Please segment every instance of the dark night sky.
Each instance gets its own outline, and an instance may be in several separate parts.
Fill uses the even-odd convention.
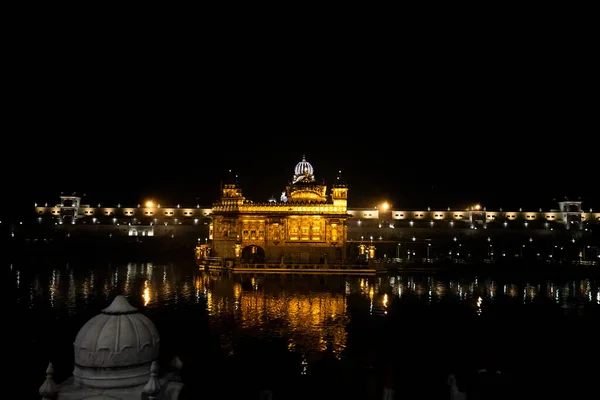
[[[459,207],[478,202],[491,208],[548,208],[558,197],[582,198],[586,207],[598,205],[598,105],[590,99],[598,93],[597,73],[586,54],[559,42],[536,50],[496,48],[451,48],[439,42],[435,51],[413,48],[398,52],[377,52],[365,45],[310,48],[306,46],[279,48],[276,54],[266,48],[227,54],[181,52],[167,46],[108,49],[97,42],[83,48],[68,42],[52,47],[42,41],[12,60],[13,79],[8,90],[8,120],[4,130],[3,190],[4,212],[9,218],[39,202],[57,203],[60,191],[84,193],[91,203],[134,205],[150,196],[165,204],[210,204],[218,198],[220,182],[230,168],[238,174],[246,197],[257,202],[279,194],[293,176],[293,169],[305,153],[318,178],[331,183],[339,169],[349,183],[349,206],[370,207],[385,199],[397,207]]]

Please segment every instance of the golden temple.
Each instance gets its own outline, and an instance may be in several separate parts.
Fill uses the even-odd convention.
[[[211,242],[199,248],[200,257],[216,257],[230,263],[266,263],[275,264],[292,263],[315,264],[340,264],[345,262],[347,229],[347,219],[351,217],[347,209],[348,188],[340,172],[329,193],[327,185],[316,181],[313,167],[304,156],[301,161],[296,165],[292,181],[287,185],[279,200],[272,198],[266,203],[257,203],[247,200],[244,195],[235,175],[222,185],[220,201],[214,204],[212,209]]]

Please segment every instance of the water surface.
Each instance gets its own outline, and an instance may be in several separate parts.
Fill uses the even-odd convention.
[[[464,373],[481,367],[502,369],[508,387],[522,387],[512,398],[542,398],[563,391],[571,397],[591,389],[598,370],[598,318],[600,314],[600,289],[598,281],[582,277],[575,279],[499,277],[436,275],[368,275],[362,276],[316,275],[239,274],[201,270],[195,264],[182,261],[174,263],[123,263],[61,262],[41,264],[12,263],[3,265],[6,305],[9,316],[10,380],[22,383],[35,397],[48,362],[53,361],[58,382],[72,373],[73,352],[72,343],[80,327],[109,303],[116,294],[123,294],[155,323],[161,335],[161,355],[164,361],[177,354],[184,363],[183,375],[191,392],[229,396],[253,396],[262,388],[273,387],[282,398],[325,397],[328,391],[347,398],[365,398],[371,378],[379,388],[385,383],[385,371],[389,368],[398,392],[423,398],[445,395],[448,372]]]

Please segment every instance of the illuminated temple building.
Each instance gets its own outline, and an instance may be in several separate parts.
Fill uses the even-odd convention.
[[[133,206],[95,206],[82,204],[82,198],[76,195],[60,196],[60,205],[35,207],[37,224],[49,227],[54,234],[139,239],[159,238],[172,239],[196,250],[200,257],[219,258],[231,263],[304,263],[325,264],[352,263],[369,259],[427,260],[452,259],[496,259],[533,256],[538,259],[565,258],[581,260],[599,258],[596,228],[600,223],[600,212],[585,211],[581,200],[565,200],[557,202],[554,208],[531,210],[489,210],[483,205],[473,205],[465,209],[398,209],[384,204],[369,208],[348,208],[349,189],[340,172],[331,186],[315,178],[313,167],[304,156],[294,169],[292,179],[278,197],[259,202],[245,198],[236,175],[232,174],[222,183],[220,199],[210,207],[177,205],[173,207],[150,203]]]
[[[264,203],[248,202],[242,194],[242,189],[234,178],[223,185],[220,201],[212,207],[212,254],[230,260],[309,263],[345,262],[345,245],[348,214],[347,209],[347,186],[339,174],[329,196],[326,185],[315,181],[313,166],[304,159],[295,166],[293,179],[281,196],[279,201],[273,199]]]

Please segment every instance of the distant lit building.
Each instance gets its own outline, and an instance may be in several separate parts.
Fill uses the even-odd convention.
[[[245,199],[235,176],[222,186],[220,201],[212,206],[212,255],[237,262],[304,263],[336,263],[345,262],[345,248],[347,221],[350,216],[347,210],[347,186],[339,173],[329,193],[325,184],[316,182],[312,165],[304,158],[295,167],[293,179],[281,196],[279,202],[254,203]]]
[[[538,258],[556,258],[561,248],[577,247],[582,260],[598,252],[596,243],[583,241],[600,223],[600,212],[585,211],[580,200],[564,200],[557,203],[557,208],[532,210],[489,210],[483,205],[474,205],[465,209],[397,209],[387,203],[368,208],[348,208],[348,186],[340,172],[331,186],[316,180],[313,167],[304,156],[294,169],[292,179],[278,197],[272,196],[265,202],[256,202],[244,197],[236,175],[232,174],[222,185],[220,199],[210,207],[192,206],[165,206],[151,201],[135,206],[109,206],[84,204],[81,197],[74,194],[60,196],[60,203],[55,205],[35,205],[38,224],[49,226],[55,231],[75,234],[108,235],[112,237],[168,237],[196,246],[198,258],[216,257],[233,262],[296,263],[330,263],[364,261],[373,258],[417,259],[470,258],[475,255],[492,260],[502,257],[524,257],[528,254]]]

